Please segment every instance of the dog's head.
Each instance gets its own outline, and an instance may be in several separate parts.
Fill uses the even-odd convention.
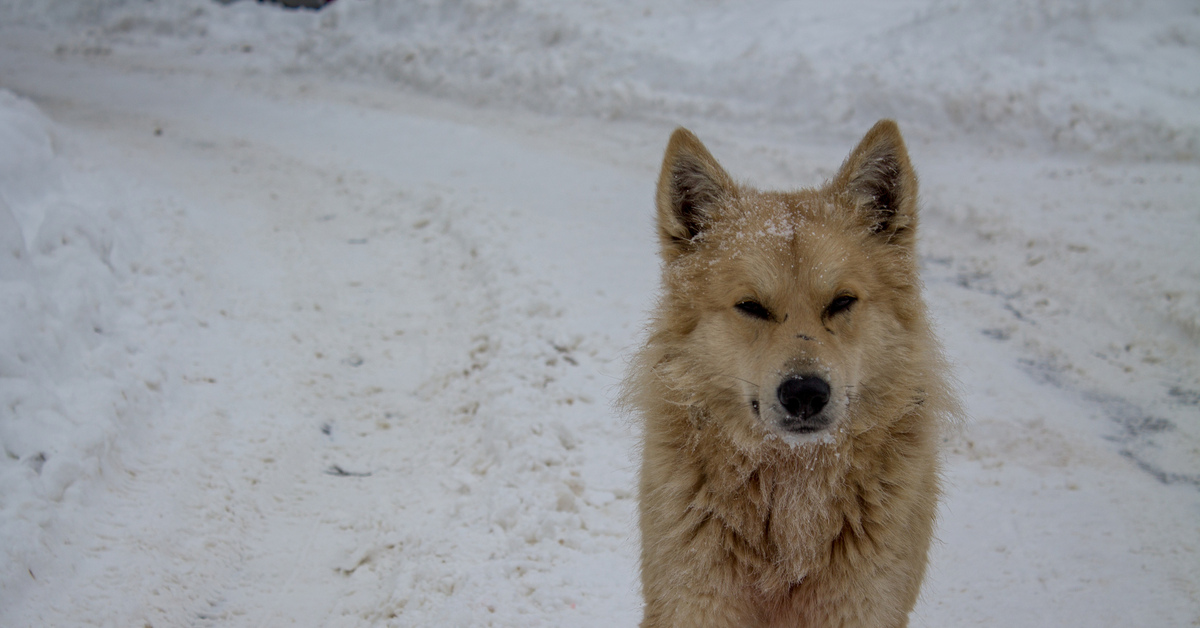
[[[793,444],[836,438],[840,434],[868,431],[871,413],[858,411],[873,404],[893,403],[897,390],[909,388],[903,380],[915,338],[925,328],[914,251],[917,220],[917,182],[896,124],[885,119],[870,130],[830,182],[819,188],[787,192],[765,192],[735,183],[694,135],[681,127],[670,138],[658,184],[657,215],[664,269],[664,289],[656,334],[665,347],[659,375],[680,397],[677,403],[704,408],[703,415],[738,440],[762,441],[765,432]]]

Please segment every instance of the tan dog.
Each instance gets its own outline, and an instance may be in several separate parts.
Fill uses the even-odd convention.
[[[939,491],[938,447],[942,425],[958,412],[954,396],[944,380],[945,367],[922,301],[916,252],[917,182],[896,123],[884,120],[871,129],[831,181],[821,188],[787,192],[760,191],[734,182],[692,133],[681,128],[670,137],[657,188],[657,218],[663,263],[663,288],[650,334],[625,383],[624,402],[645,420],[640,484],[640,517],[645,628],[710,626],[905,627],[923,577]]]

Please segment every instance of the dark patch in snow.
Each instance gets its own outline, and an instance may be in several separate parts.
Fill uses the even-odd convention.
[[[1007,340],[1012,336],[1009,332],[1003,329],[995,328],[981,330],[981,333],[986,336],[998,340],[1003,341]]]
[[[1010,312],[1019,320],[1033,324],[1036,323],[1026,317],[1010,303],[1006,302],[1004,305],[1004,309]]]
[[[47,459],[45,452],[40,452],[35,455],[28,458],[26,462],[34,471],[39,476]]]
[[[1187,405],[1200,405],[1200,391],[1187,389],[1177,386],[1173,386],[1168,391],[1169,396],[1178,402]]]
[[[326,474],[340,477],[368,477],[373,474],[370,472],[357,472],[347,471],[338,465],[334,464],[324,471]]]
[[[992,276],[988,273],[976,272],[960,272],[955,278],[956,285],[965,288],[973,290],[982,291],[989,294],[995,294],[994,289],[986,289],[981,287],[981,284],[990,280]]]
[[[1062,369],[1056,365],[1043,361],[1038,361],[1028,358],[1019,358],[1018,362],[1026,373],[1032,377],[1037,383],[1063,388],[1067,387],[1062,380],[1061,375]]]
[[[1151,475],[1161,483],[1165,485],[1184,484],[1194,486],[1200,488],[1200,475],[1196,475],[1168,472],[1138,456],[1138,454],[1128,449],[1121,449],[1120,454],[1129,459],[1140,469]]]

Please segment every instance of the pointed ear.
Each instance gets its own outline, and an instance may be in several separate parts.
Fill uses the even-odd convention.
[[[681,127],[676,129],[669,140],[659,178],[656,198],[658,230],[663,256],[669,260],[694,247],[696,236],[703,232],[713,217],[713,212],[720,203],[736,190],[734,183],[694,134]]]
[[[888,243],[911,245],[915,243],[915,232],[917,224],[917,178],[909,160],[898,126],[891,120],[880,120],[867,134],[842,165],[832,184],[833,189],[849,200],[855,211],[859,212],[871,232],[887,238]]]

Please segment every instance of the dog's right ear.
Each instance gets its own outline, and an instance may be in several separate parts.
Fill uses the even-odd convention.
[[[714,215],[714,211],[735,189],[735,184],[694,134],[681,127],[676,129],[669,140],[659,178],[656,198],[658,229],[663,258],[669,261],[693,248],[697,237],[706,229]]]

